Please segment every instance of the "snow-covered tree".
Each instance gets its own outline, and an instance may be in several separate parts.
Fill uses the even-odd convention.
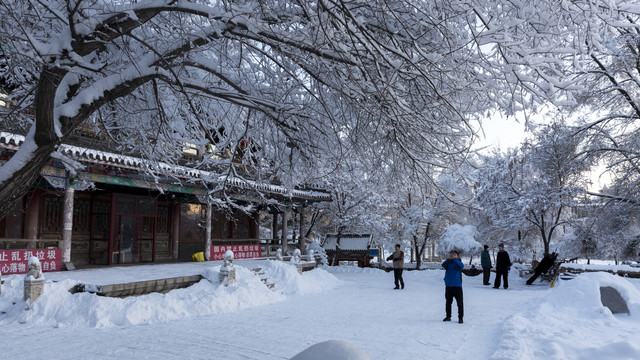
[[[330,232],[340,235],[346,233],[370,233],[377,238],[386,237],[389,225],[386,216],[389,211],[389,201],[388,197],[390,192],[388,175],[382,168],[375,172],[371,172],[360,162],[354,158],[345,158],[342,162],[336,165],[330,175],[325,177],[320,186],[332,194],[332,201],[316,205],[323,219],[318,220],[316,225],[323,233]]]
[[[550,102],[560,109],[568,112],[582,124],[574,133],[583,139],[583,152],[604,161],[613,176],[627,183],[629,192],[615,195],[626,201],[636,201],[640,196],[640,166],[638,162],[640,151],[639,135],[640,103],[640,11],[635,0],[581,0],[565,1],[545,0],[518,2],[503,0],[489,2],[478,0],[471,5],[478,21],[477,40],[484,45],[480,48],[494,66],[486,71],[493,74],[502,73],[506,81],[513,85],[513,95],[518,101],[507,102],[508,106],[519,104],[523,107],[514,107],[513,111],[535,109],[535,105]],[[600,193],[605,197],[612,197],[610,193]]]
[[[55,151],[79,128],[86,128],[110,138],[124,150],[150,159],[150,172],[163,172],[152,164],[159,160],[177,163],[185,146],[193,146],[208,154],[188,165],[214,170],[221,175],[239,175],[230,159],[244,159],[259,178],[274,178],[290,188],[302,181],[290,169],[311,169],[318,159],[333,159],[336,163],[344,153],[357,149],[363,160],[385,156],[396,168],[410,169],[425,176],[424,163],[444,167],[465,154],[472,131],[469,116],[490,107],[491,78],[475,74],[483,57],[473,44],[468,16],[470,9],[450,2],[337,0],[305,1],[123,0],[72,1],[42,0],[3,0],[0,5],[3,15],[0,19],[0,77],[11,108],[2,110],[3,124],[27,134],[25,142],[11,160],[0,169],[0,218],[27,191],[51,156],[61,159],[73,171],[79,166]],[[211,191],[224,191],[227,177],[190,180],[215,184]],[[342,147],[343,139],[349,139],[347,148]]]
[[[579,151],[579,139],[572,136],[572,132],[560,121],[548,125],[541,126],[536,132],[533,141],[524,144],[521,151],[512,151],[503,158],[493,159],[478,177],[479,181],[477,201],[484,214],[494,226],[502,227],[518,233],[519,241],[523,230],[529,234],[533,228],[542,242],[545,255],[549,253],[549,246],[559,226],[565,224],[571,209],[576,204],[579,195],[584,194],[586,182],[586,176],[591,164],[582,157],[576,155]],[[521,248],[528,248],[522,244],[517,245]]]
[[[640,218],[638,215],[638,208],[636,205],[615,200],[610,200],[603,203],[591,220],[595,235],[597,236],[597,255],[603,258],[612,258],[617,262],[622,259],[635,259],[635,254],[629,252],[640,233]],[[615,189],[607,188],[608,194],[616,194]]]
[[[472,255],[479,253],[482,249],[482,245],[475,239],[478,233],[476,226],[468,225],[463,226],[459,224],[453,224],[445,229],[440,238],[440,249],[443,256],[453,250],[465,255]]]
[[[393,189],[407,189],[399,194],[404,194],[405,199],[398,198],[398,208],[395,220],[402,240],[411,247],[416,261],[416,265],[419,269],[425,251],[429,245],[434,247],[440,234],[452,223],[465,220],[464,212],[468,209],[463,205],[472,198],[471,190],[460,176],[454,176],[455,171],[448,169],[437,176],[435,185],[425,182],[421,183],[401,184]]]

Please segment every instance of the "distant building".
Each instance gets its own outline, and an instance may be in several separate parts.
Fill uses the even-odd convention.
[[[330,265],[337,266],[340,261],[357,261],[359,267],[364,267],[369,266],[370,262],[374,256],[371,251],[378,252],[377,245],[374,241],[371,234],[327,234],[321,246],[325,251]]]

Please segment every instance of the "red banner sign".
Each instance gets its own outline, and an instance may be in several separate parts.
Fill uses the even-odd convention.
[[[25,250],[21,249],[19,250],[0,250],[0,272],[3,274],[15,274],[26,273],[28,270],[28,261],[31,256],[35,256],[40,260],[41,266],[43,272],[50,271],[57,271],[61,270],[62,259],[62,253],[60,249],[37,249]]]
[[[223,260],[223,256],[226,251],[229,250],[233,251],[234,255],[234,259],[245,259],[252,258],[261,257],[261,245],[212,245],[211,248],[211,260]]]

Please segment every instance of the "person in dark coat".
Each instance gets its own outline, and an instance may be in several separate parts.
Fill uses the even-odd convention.
[[[483,285],[491,285],[490,280],[490,274],[492,266],[490,255],[488,249],[488,245],[484,245],[484,249],[481,254],[481,264],[483,272]]]
[[[554,264],[557,257],[557,253],[553,252],[553,253],[545,255],[534,271],[534,275],[529,278],[526,283],[527,285],[531,285],[541,274],[547,272]]]
[[[395,244],[395,252],[390,255],[386,260],[393,260],[394,275],[395,289],[400,289],[400,285],[402,290],[404,288],[404,282],[402,277],[404,260],[404,252],[400,250],[401,248],[400,244]]]
[[[452,250],[449,254],[449,257],[442,264],[442,266],[445,270],[445,275],[444,279],[445,285],[445,297],[446,303],[445,308],[446,312],[446,316],[442,321],[451,321],[452,303],[455,297],[458,310],[458,321],[461,325],[463,322],[464,311],[463,302],[462,279],[462,270],[464,266],[460,260],[457,252]]]
[[[503,279],[504,285],[504,289],[508,289],[508,274],[511,264],[510,258],[508,252],[504,251],[504,246],[501,242],[499,245],[499,251],[496,257],[496,276],[494,284],[494,288],[499,288],[501,283],[501,278]]]

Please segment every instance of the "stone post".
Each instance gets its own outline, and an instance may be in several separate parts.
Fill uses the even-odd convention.
[[[67,182],[65,190],[64,198],[63,219],[63,224],[62,237],[63,241],[62,258],[62,263],[71,263],[71,252],[72,232],[73,224],[74,202],[74,193],[75,191],[73,187],[72,182],[68,177]]]
[[[235,281],[235,269],[233,264],[234,254],[232,250],[228,250],[223,254],[224,263],[220,270],[219,280],[222,284],[226,278],[227,279],[225,286],[232,285]]]
[[[29,270],[25,276],[24,283],[24,291],[23,298],[26,303],[30,306],[43,293],[44,289],[44,277],[42,274],[40,262],[38,258],[32,255],[28,262],[28,268]]]
[[[299,274],[302,274],[303,270],[301,262],[301,253],[299,249],[295,249],[293,253],[293,255],[290,260],[290,262],[296,265],[297,269]]]
[[[211,244],[212,222],[212,206],[208,198],[206,206],[206,219],[205,238],[204,251],[205,261],[211,261]]]

